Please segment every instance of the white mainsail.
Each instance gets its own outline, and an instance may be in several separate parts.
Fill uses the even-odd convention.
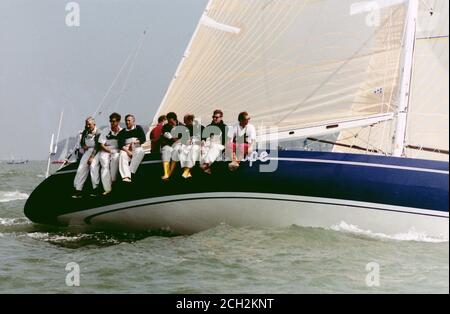
[[[192,112],[204,122],[209,122],[213,109],[223,109],[225,122],[235,122],[239,111],[249,111],[254,125],[278,128],[282,131],[319,125],[325,121],[340,121],[358,117],[370,117],[395,111],[394,98],[397,92],[399,66],[406,8],[404,1],[371,1],[372,7],[361,3],[357,6],[353,0],[211,0],[207,7],[156,115],[174,111],[181,116]]]

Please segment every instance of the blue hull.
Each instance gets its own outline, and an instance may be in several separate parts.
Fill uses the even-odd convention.
[[[234,173],[228,171],[226,162],[214,163],[212,176],[201,173],[199,169],[193,169],[193,178],[187,181],[182,178],[180,168],[175,172],[170,181],[165,183],[161,181],[162,170],[159,156],[147,155],[130,185],[121,183],[116,184],[111,195],[107,197],[92,197],[86,196],[80,199],[71,199],[76,168],[76,164],[66,166],[40,184],[30,196],[25,206],[24,212],[29,219],[38,223],[57,225],[61,224],[59,216],[100,208],[115,208],[107,210],[116,212],[124,209],[119,205],[141,200],[150,203],[152,199],[176,196],[197,195],[212,193],[243,193],[259,195],[299,196],[328,200],[337,200],[375,204],[372,209],[383,211],[399,211],[413,215],[434,216],[448,220],[449,198],[449,163],[445,162],[367,155],[321,152],[279,151],[277,160],[278,166],[275,172],[260,172],[260,166],[268,164],[257,161],[251,164],[246,162]],[[88,195],[90,183],[86,182],[85,187]]]

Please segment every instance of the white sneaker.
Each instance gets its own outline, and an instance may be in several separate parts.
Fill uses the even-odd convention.
[[[132,182],[130,178],[126,177],[125,178],[124,177],[122,181],[124,182],[131,183]]]

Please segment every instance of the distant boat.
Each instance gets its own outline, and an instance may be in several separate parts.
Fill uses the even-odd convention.
[[[62,122],[64,111],[65,110],[62,110],[60,116],[58,128],[58,132],[57,134],[56,141],[54,141],[54,134],[52,134],[50,144],[48,157],[46,175],[45,174],[46,178],[50,175],[50,164],[56,164],[61,163],[57,161],[61,160],[64,156],[64,150],[66,150],[66,146],[65,146],[63,151],[56,162],[52,161],[52,156],[55,156],[57,152],[57,144],[59,140],[59,138]],[[60,162],[63,163],[65,162]]]
[[[28,163],[28,160],[11,160],[7,161],[7,164],[24,164]]]
[[[14,156],[11,156],[10,160],[7,161],[7,164],[24,164],[28,163],[28,160],[22,159],[15,159]]]
[[[67,161],[66,158],[68,154],[69,138],[67,138],[65,142],[65,143],[64,147],[59,156],[56,160],[51,161],[52,164],[63,164]]]

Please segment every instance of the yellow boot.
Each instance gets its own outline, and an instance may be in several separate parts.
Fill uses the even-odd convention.
[[[171,161],[168,174],[169,174],[169,178],[172,175],[176,167],[177,162],[175,161]]]
[[[190,168],[186,168],[188,167],[184,168],[184,170],[183,175],[182,173],[183,178],[187,179],[193,176],[191,175],[190,171]]]
[[[164,176],[162,176],[162,180],[168,180],[170,176],[169,169],[170,171],[170,163],[168,162],[163,162],[163,164]]]

